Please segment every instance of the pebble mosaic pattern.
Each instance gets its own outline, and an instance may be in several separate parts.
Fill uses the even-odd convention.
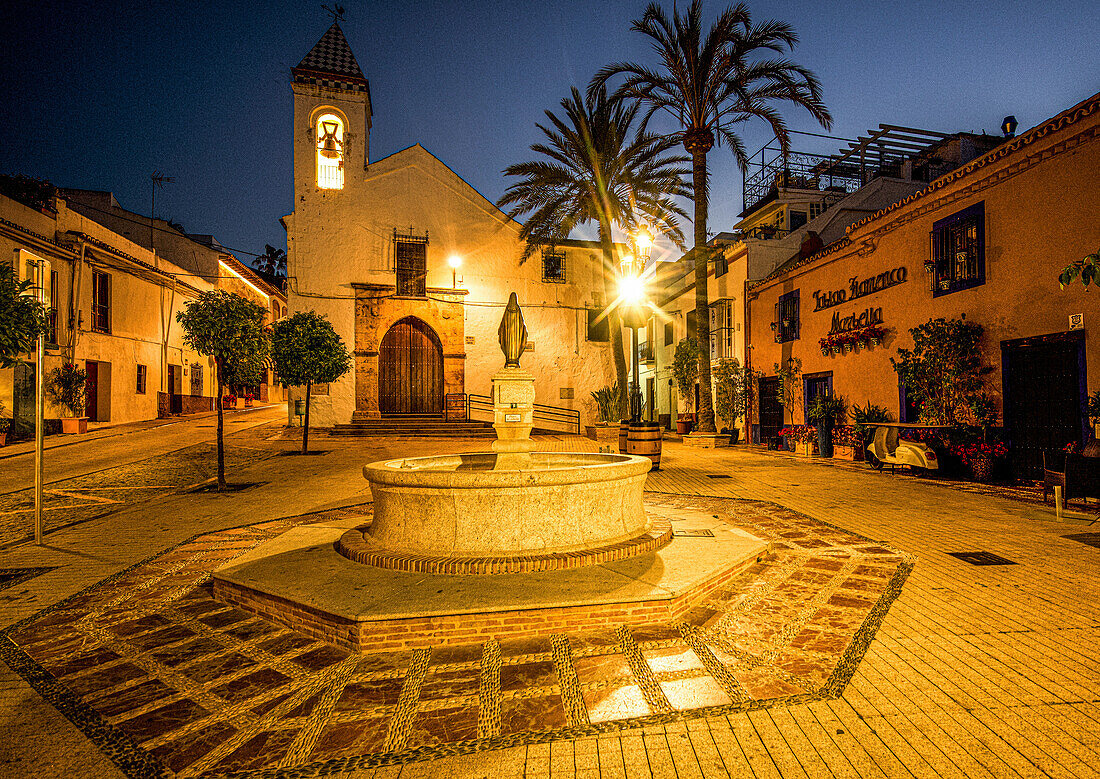
[[[732,711],[798,703],[840,695],[911,568],[911,558],[890,548],[769,503],[647,493],[647,503],[708,512],[773,542],[773,552],[687,615],[685,621],[629,629],[615,624],[597,632],[388,653],[355,654],[296,633],[211,599],[208,571],[297,524],[318,521],[310,515],[198,536],[47,609],[0,634],[0,656],[75,724],[130,777],[315,776]]]

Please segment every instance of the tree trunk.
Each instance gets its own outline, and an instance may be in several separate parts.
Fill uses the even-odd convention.
[[[217,375],[217,395],[216,402],[218,418],[217,423],[217,488],[219,492],[225,491],[226,487],[224,468],[224,442],[223,433],[224,429],[223,416],[223,382],[221,361],[217,360],[215,364]]]
[[[308,435],[310,410],[311,382],[307,382],[304,422],[303,427],[302,454],[305,455],[308,453]]]
[[[706,151],[710,147],[700,148],[704,144],[699,144],[690,149],[692,156],[694,199],[694,241],[693,256],[695,264],[696,322],[697,327],[696,334],[699,350],[698,364],[699,399],[696,431],[703,433],[716,433],[712,394],[709,327],[708,276],[709,254],[706,233],[708,209]]]
[[[610,224],[601,218],[599,225],[599,237],[604,257],[604,282],[608,319],[609,336],[612,348],[616,379],[619,389],[617,404],[618,420],[626,419],[629,415],[629,382],[622,333],[622,324],[618,308],[610,306],[618,297],[615,281],[618,274],[616,273]]]

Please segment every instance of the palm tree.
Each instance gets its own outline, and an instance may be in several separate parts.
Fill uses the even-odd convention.
[[[813,73],[781,56],[771,57],[766,53],[783,54],[794,47],[799,38],[788,24],[772,20],[753,25],[745,4],[727,8],[704,36],[700,0],[693,0],[685,15],[674,11],[671,21],[657,3],[649,4],[640,20],[633,21],[632,29],[649,37],[662,63],[656,70],[632,63],[615,63],[598,72],[588,90],[590,96],[603,91],[611,78],[622,73],[627,76],[614,95],[636,101],[647,108],[642,120],[643,131],[654,114],[663,111],[675,117],[680,129],[665,136],[680,141],[691,156],[694,199],[694,245],[691,255],[694,262],[700,395],[698,431],[715,432],[710,367],[707,226],[708,175],[706,155],[715,143],[727,142],[743,170],[748,161],[744,145],[736,131],[737,125],[755,117],[769,122],[785,156],[789,148],[789,133],[776,105],[789,102],[804,108],[827,129],[832,118],[822,102],[819,83]]]
[[[287,268],[287,257],[285,251],[269,245],[265,245],[265,253],[255,257],[252,262],[253,267],[271,275],[280,275],[285,276]]]
[[[524,260],[540,246],[551,246],[570,235],[574,228],[592,222],[597,223],[604,268],[605,292],[609,304],[608,316],[618,387],[627,388],[627,370],[619,311],[609,303],[617,298],[614,283],[616,276],[612,228],[633,234],[642,222],[682,247],[684,238],[677,219],[688,217],[674,199],[690,195],[684,183],[686,157],[668,154],[678,141],[631,130],[639,110],[638,105],[609,98],[605,89],[594,90],[586,101],[575,87],[561,103],[563,117],[546,110],[549,126],[538,125],[546,141],[530,146],[541,158],[507,167],[504,173],[522,179],[510,185],[497,204],[501,208],[510,207],[509,216],[528,215],[519,235],[525,242]],[[627,392],[620,392],[619,409],[622,418],[627,414]]]

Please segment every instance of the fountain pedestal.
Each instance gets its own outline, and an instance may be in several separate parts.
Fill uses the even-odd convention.
[[[492,443],[492,450],[497,453],[496,470],[519,470],[529,463],[528,453],[534,450],[535,444],[530,438],[533,422],[535,392],[533,375],[517,367],[505,367],[492,376],[494,411],[493,426],[497,434],[497,440]]]

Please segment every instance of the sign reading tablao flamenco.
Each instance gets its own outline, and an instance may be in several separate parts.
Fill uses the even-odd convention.
[[[907,279],[907,268],[902,266],[895,269],[881,273],[875,276],[861,280],[857,277],[852,277],[849,281],[849,288],[822,292],[816,290],[813,294],[815,301],[815,311],[839,305],[851,300],[904,283]]]

